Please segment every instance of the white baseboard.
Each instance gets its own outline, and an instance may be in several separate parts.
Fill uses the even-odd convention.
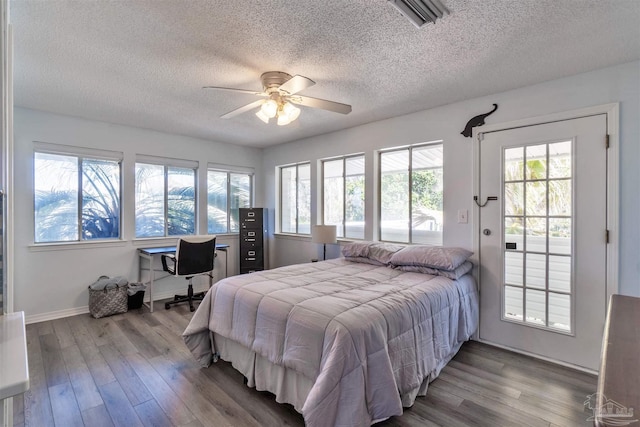
[[[89,313],[89,309],[87,305],[82,307],[79,307],[44,313],[33,315],[29,315],[25,316],[25,324],[29,324],[53,320],[66,317],[69,317],[81,314]]]
[[[89,306],[85,306],[55,311],[33,315],[29,315],[25,316],[25,324],[29,324],[69,317],[81,314],[89,314]],[[154,301],[173,298],[176,293],[173,291],[167,291],[159,293],[154,293]],[[206,284],[201,287],[194,286],[194,293],[205,292],[209,289]],[[148,291],[145,296],[145,302],[149,302]]]
[[[473,339],[475,341],[499,348],[516,353],[521,354],[562,366],[594,375],[598,375],[598,371],[595,371],[591,369],[570,363],[554,359],[530,352],[495,343],[488,341],[480,339]]]

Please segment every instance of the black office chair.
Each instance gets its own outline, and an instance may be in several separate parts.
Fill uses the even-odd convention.
[[[196,237],[188,237],[179,239],[176,247],[176,251],[175,255],[169,254],[163,254],[161,258],[164,272],[165,271],[172,275],[185,277],[188,281],[188,291],[187,295],[175,295],[173,300],[165,303],[165,309],[169,309],[172,304],[176,304],[189,301],[190,311],[195,311],[193,301],[201,301],[206,293],[202,292],[195,294],[193,293],[192,278],[201,275],[207,275],[211,278],[214,267],[216,235],[212,236]]]

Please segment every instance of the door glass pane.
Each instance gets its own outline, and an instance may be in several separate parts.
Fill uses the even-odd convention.
[[[546,192],[547,184],[543,181],[535,181],[531,182],[526,182],[526,206],[525,210],[527,215],[538,216],[546,216],[547,214],[546,208],[547,204],[547,196]]]
[[[527,289],[526,292],[526,322],[542,325],[546,325],[546,293],[542,291]]]
[[[504,309],[505,317],[518,320],[523,320],[523,292],[522,288],[507,286],[505,288],[505,296],[504,301],[505,305]]]
[[[526,261],[526,287],[530,288],[534,287],[544,289],[546,286],[546,255],[527,253],[525,257]]]
[[[516,243],[514,250],[524,250],[523,242],[524,244],[523,235],[524,230],[523,223],[523,217],[506,217],[504,220],[504,228],[505,234],[504,239],[505,243]]]
[[[572,226],[571,228],[572,220],[569,218],[549,218],[549,252],[559,254],[571,254],[571,244]]]
[[[389,152],[381,153],[380,157],[381,179],[381,240],[404,242],[408,242],[409,238],[409,174],[408,170],[409,160],[409,150],[403,150],[401,151]]]
[[[568,178],[572,177],[572,163],[571,156],[572,150],[571,141],[566,141],[564,142],[549,144],[549,178]]]
[[[549,180],[549,215],[558,216],[570,216],[572,212],[572,181],[569,179],[564,179],[560,180]]]
[[[508,251],[510,252],[505,252],[505,284],[524,286],[523,277],[523,253],[519,252],[512,252]]]
[[[504,185],[505,197],[505,215],[524,215],[524,184],[521,182],[515,182],[513,183],[507,183]]]
[[[503,214],[504,250],[504,284],[505,308],[504,317],[518,320],[517,316],[509,313],[516,311],[513,306],[517,288],[512,285],[522,285],[524,289],[525,322],[564,331],[571,332],[572,282],[572,199],[573,190],[572,169],[572,141],[509,148],[504,151],[503,178],[504,210]]]
[[[559,256],[549,255],[549,289],[551,290],[570,293],[571,289],[571,258],[567,256]]]
[[[515,181],[524,179],[524,147],[517,147],[515,148],[510,148],[505,150],[504,179],[506,181]]]
[[[547,221],[546,218],[539,218],[535,217],[533,218],[527,218],[526,223],[526,250],[529,252],[546,252],[547,235],[546,228]]]
[[[562,294],[558,294],[551,292],[549,295],[549,327],[550,327],[566,331],[570,331],[571,327],[571,300],[569,295]]]
[[[546,179],[546,171],[547,167],[546,154],[546,144],[541,145],[527,146],[526,149],[526,179],[530,180],[541,179]]]
[[[195,170],[190,168],[168,167],[167,170],[167,235],[186,235],[195,234]]]
[[[208,210],[207,214],[208,218],[208,231],[210,234],[223,233],[227,233],[227,199],[228,175],[226,172],[214,171],[208,171],[207,186],[208,184]]]
[[[159,165],[136,163],[136,172],[135,206],[136,214],[136,237],[155,237],[164,236],[164,166]]]

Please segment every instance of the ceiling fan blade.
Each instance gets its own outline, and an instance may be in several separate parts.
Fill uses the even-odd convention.
[[[227,113],[219,117],[225,119],[230,118],[243,113],[252,109],[256,108],[260,106],[264,103],[264,100],[260,99],[262,100],[258,100],[246,105]]]
[[[283,91],[290,95],[295,94],[311,86],[315,85],[315,82],[309,78],[298,75],[296,75],[281,85],[278,89]]]
[[[304,96],[296,95],[288,98],[292,103],[300,105],[309,107],[322,109],[338,113],[345,114],[349,114],[352,110],[351,105],[344,104],[332,101],[315,98]]]
[[[207,86],[206,86],[202,88],[205,89],[210,89],[223,90],[237,92],[245,93],[259,96],[263,96],[267,97],[269,95],[265,93],[260,91],[253,91],[249,90],[232,88],[223,87]]]

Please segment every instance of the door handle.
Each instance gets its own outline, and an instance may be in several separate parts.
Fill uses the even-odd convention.
[[[482,233],[486,236],[492,235],[491,234],[491,230],[486,228],[484,229],[483,229]]]

